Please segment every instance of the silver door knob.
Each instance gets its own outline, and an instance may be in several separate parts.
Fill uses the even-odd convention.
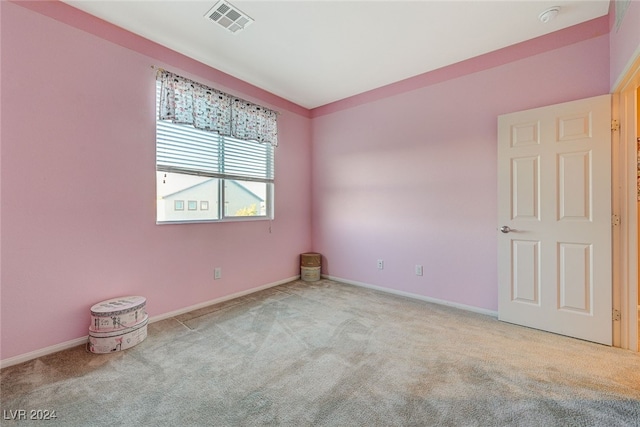
[[[510,227],[505,225],[506,226],[502,226],[499,230],[503,233],[508,233],[516,230],[511,229]]]

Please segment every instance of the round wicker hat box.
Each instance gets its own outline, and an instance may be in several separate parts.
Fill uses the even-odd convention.
[[[319,281],[321,277],[321,254],[317,253],[304,253],[300,255],[301,265],[301,280],[306,281]]]
[[[301,279],[304,281],[319,281],[321,277],[321,267],[301,267]]]

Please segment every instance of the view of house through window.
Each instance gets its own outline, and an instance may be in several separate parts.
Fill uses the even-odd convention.
[[[156,183],[157,223],[171,222],[210,221],[248,217],[272,218],[274,148],[271,144],[252,141],[244,141],[197,129],[190,125],[174,123],[156,119]],[[157,99],[160,90],[158,82]]]
[[[222,182],[224,186],[224,208],[222,214],[227,217],[267,216],[267,206],[266,202],[269,184],[249,181],[223,180],[207,177],[157,171],[157,222],[164,222],[199,220],[203,221],[221,219],[219,201],[221,193],[220,188]]]
[[[219,219],[218,207],[219,180],[215,178],[202,177],[198,176],[164,172],[157,172],[157,222],[192,220],[214,220]],[[209,209],[202,209],[203,202],[208,202],[203,205]]]

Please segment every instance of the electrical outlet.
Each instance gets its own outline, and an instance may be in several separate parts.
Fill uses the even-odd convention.
[[[415,265],[415,274],[418,276],[422,276],[423,274],[423,266],[421,265]]]
[[[384,268],[384,261],[382,259],[378,259],[377,262],[377,267],[380,271],[381,270]]]
[[[214,280],[221,279],[222,275],[221,269],[222,268],[218,267],[214,269]]]

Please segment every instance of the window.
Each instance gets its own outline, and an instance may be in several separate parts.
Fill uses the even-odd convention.
[[[242,140],[214,132],[197,129],[189,124],[178,124],[165,120],[156,119],[156,172],[157,223],[239,220],[248,218],[273,218],[274,168],[274,146],[269,143]],[[157,80],[156,93],[156,104],[159,108],[161,83]]]

